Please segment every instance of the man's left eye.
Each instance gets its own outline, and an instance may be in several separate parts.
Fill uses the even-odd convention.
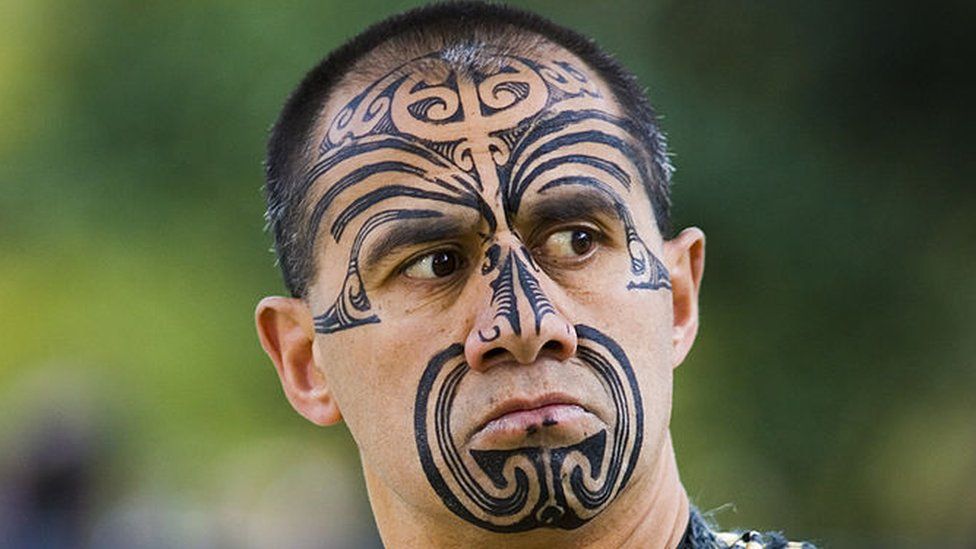
[[[450,250],[437,250],[420,257],[408,265],[402,272],[409,278],[422,279],[428,279],[443,278],[449,276],[457,271],[462,265],[462,259],[456,251]]]
[[[575,228],[556,232],[549,235],[542,246],[542,252],[545,257],[556,259],[573,259],[586,255],[596,247],[596,236],[593,231],[581,228]]]

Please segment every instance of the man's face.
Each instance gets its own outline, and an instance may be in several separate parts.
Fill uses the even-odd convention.
[[[409,506],[432,516],[457,517],[482,528],[507,532],[544,527],[579,527],[644,478],[663,453],[671,405],[672,311],[669,274],[660,259],[662,242],[644,186],[649,177],[647,157],[605,85],[576,58],[561,50],[527,57],[499,56],[492,66],[469,74],[452,70],[446,59],[465,54],[457,49],[417,59],[366,85],[349,85],[329,102],[308,179],[308,219],[315,230],[315,273],[308,299],[315,318],[314,356],[359,447],[367,475]]]

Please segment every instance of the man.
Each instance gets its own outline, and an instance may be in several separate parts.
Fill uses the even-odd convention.
[[[673,371],[688,353],[697,332],[697,302],[704,261],[704,233],[693,227],[669,239],[669,165],[657,119],[632,76],[588,40],[537,16],[501,6],[455,3],[425,7],[384,21],[353,38],[311,71],[287,102],[271,135],[267,165],[268,218],[290,298],[266,297],[256,311],[257,329],[293,408],[314,423],[328,425],[345,420],[359,448],[372,507],[383,542],[391,547],[482,546],[497,543],[525,547],[604,546],[665,547],[786,546],[778,535],[714,534],[690,505],[679,478],[669,430]]]

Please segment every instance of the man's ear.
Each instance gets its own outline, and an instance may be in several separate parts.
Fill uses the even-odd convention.
[[[673,312],[673,324],[672,341],[674,356],[672,367],[675,368],[684,360],[691,348],[696,336],[698,327],[698,296],[704,267],[705,245],[705,235],[699,228],[691,227],[684,230],[674,238],[664,243],[665,262],[670,273],[672,288]]]
[[[313,358],[313,344],[315,335],[312,316],[306,304],[300,299],[277,297],[266,297],[258,304],[255,314],[256,325],[261,344],[274,364],[286,396],[295,410],[310,421],[321,426],[334,424],[341,420],[341,413],[331,391],[324,373],[317,368]]]

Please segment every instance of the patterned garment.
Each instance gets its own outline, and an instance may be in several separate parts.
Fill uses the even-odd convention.
[[[806,542],[789,542],[781,534],[774,532],[761,533],[756,531],[736,532],[714,532],[696,508],[692,505],[688,527],[677,549],[816,549],[813,544]]]

